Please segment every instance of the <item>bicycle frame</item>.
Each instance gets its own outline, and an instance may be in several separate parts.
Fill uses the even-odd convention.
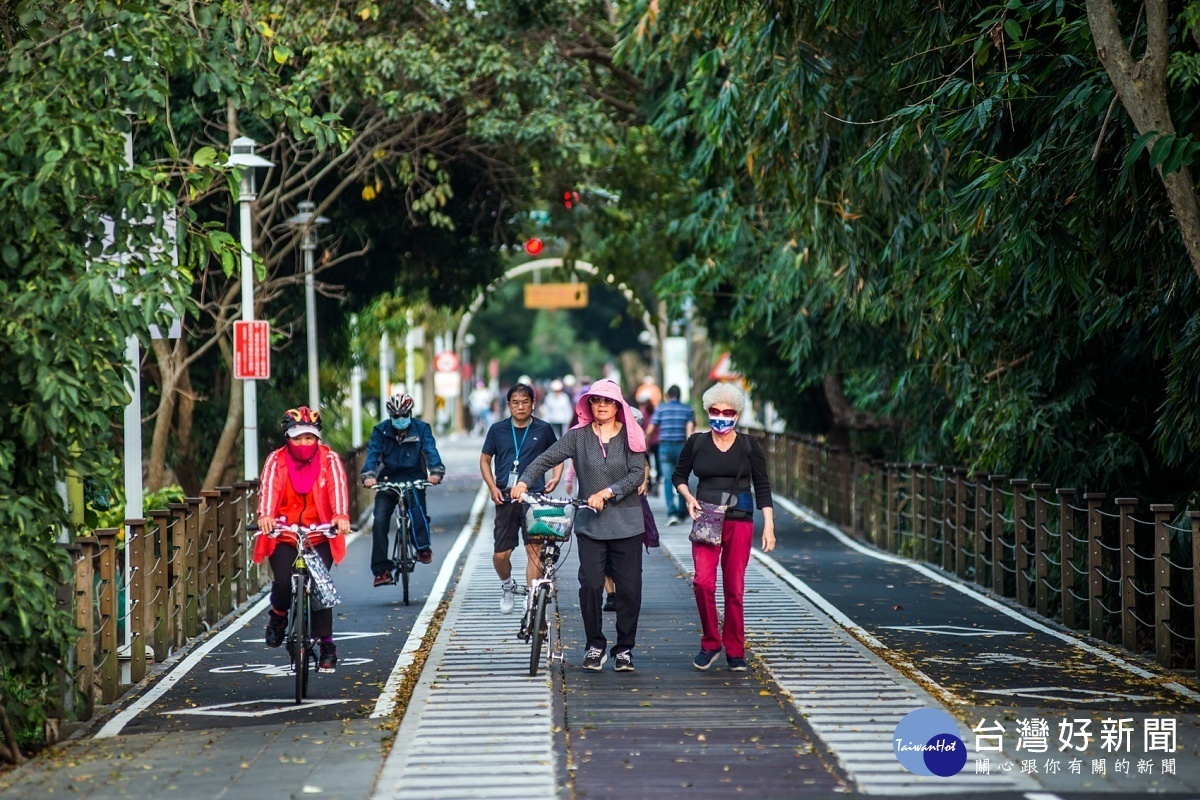
[[[517,638],[531,643],[529,667],[530,677],[536,676],[541,658],[542,643],[546,643],[551,664],[563,662],[564,658],[561,642],[561,620],[557,598],[556,576],[563,557],[562,547],[564,543],[569,543],[573,517],[570,522],[559,523],[564,536],[560,539],[541,538],[539,549],[539,558],[542,576],[532,581],[526,593],[525,608]],[[520,499],[534,507],[550,507],[581,506],[586,504],[581,501],[570,498],[556,498],[546,495],[534,495],[526,494]],[[552,625],[549,618],[552,612],[554,620]]]
[[[419,480],[400,482],[377,482],[372,488],[393,493],[397,498],[397,504],[393,514],[396,527],[396,532],[391,552],[393,567],[393,583],[398,582],[402,583],[403,604],[410,605],[410,574],[415,568],[417,561],[416,551],[409,513],[410,492],[433,485],[427,481]],[[400,580],[395,580],[398,573]],[[417,502],[414,496],[411,501]]]

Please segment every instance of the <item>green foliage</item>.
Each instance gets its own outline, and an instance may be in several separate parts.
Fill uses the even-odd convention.
[[[742,2],[643,2],[635,4],[623,30],[622,61],[647,77],[651,121],[687,168],[684,179],[698,185],[688,208],[671,222],[671,231],[690,251],[658,286],[676,304],[690,297],[741,364],[778,365],[762,373],[759,395],[788,409],[790,422],[807,429],[823,416],[795,397],[820,390],[825,376],[839,376],[854,407],[898,423],[892,439],[876,442],[888,457],[954,462],[1071,485],[1140,492],[1171,500],[1194,487],[1200,427],[1194,335],[1200,298],[1155,168],[1176,170],[1196,159],[1194,39],[1178,39],[1170,101],[1180,134],[1139,140],[1098,63],[1083,9],[1051,0],[1016,0],[1000,5],[966,2],[921,6],[856,2],[788,6]],[[1188,3],[1184,19],[1195,20],[1196,3]]]

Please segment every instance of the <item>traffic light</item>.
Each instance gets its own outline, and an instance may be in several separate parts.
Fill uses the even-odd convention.
[[[562,195],[562,202],[565,209],[570,210],[580,202],[580,197],[578,192],[571,189],[566,189]]]
[[[542,240],[535,238],[530,238],[525,241],[524,246],[526,253],[532,256],[536,256],[543,252],[544,246]]]

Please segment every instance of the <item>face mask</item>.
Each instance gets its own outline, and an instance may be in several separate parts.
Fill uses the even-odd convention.
[[[411,423],[411,417],[404,416],[406,417],[397,417],[391,419],[391,423],[396,430],[403,431],[409,427]]]
[[[718,435],[724,435],[730,433],[735,428],[735,418],[713,417],[710,421],[711,430]]]
[[[290,455],[298,461],[309,461],[315,456],[318,447],[318,443],[314,443],[306,446],[289,441],[287,445]]]

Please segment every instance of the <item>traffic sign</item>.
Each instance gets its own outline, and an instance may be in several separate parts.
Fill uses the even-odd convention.
[[[241,380],[265,380],[270,378],[270,359],[269,322],[261,320],[235,321],[234,326],[234,378]]]
[[[444,351],[435,355],[434,362],[435,371],[442,373],[450,373],[455,372],[459,369],[460,363],[456,354],[452,351]]]
[[[524,289],[524,307],[529,308],[555,309],[578,308],[588,307],[588,283],[543,283],[541,284],[525,284]]]
[[[716,364],[710,372],[710,379],[720,381],[733,381],[741,379],[743,376],[733,367],[730,354],[725,351],[719,358]]]

